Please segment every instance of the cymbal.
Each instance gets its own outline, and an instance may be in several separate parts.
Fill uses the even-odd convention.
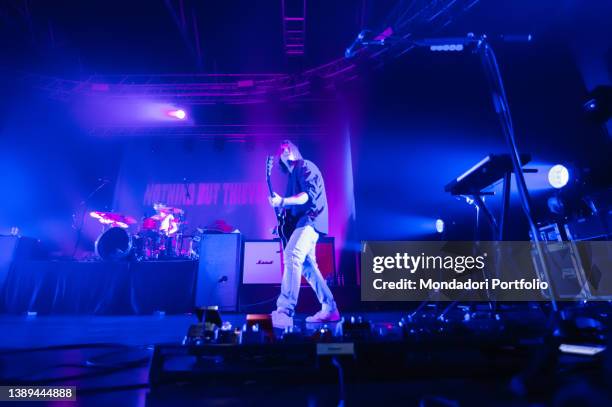
[[[157,203],[159,204],[154,204],[153,207],[157,212],[163,212],[172,214],[176,215],[180,215],[184,214],[184,210],[179,208],[171,207],[165,205],[165,204]]]
[[[143,223],[151,221],[156,222],[164,220],[167,217],[162,217],[161,215],[157,214],[143,220]],[[173,217],[172,221],[181,224],[187,224],[190,222],[180,219],[182,218]]]
[[[129,216],[125,216],[117,213],[109,212],[95,211],[90,212],[90,216],[96,219],[101,223],[126,228],[130,225],[136,223],[136,219]]]

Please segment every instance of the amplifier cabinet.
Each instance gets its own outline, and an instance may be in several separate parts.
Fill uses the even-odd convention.
[[[283,271],[284,265],[283,264],[282,247],[279,240],[245,240],[243,247],[243,259],[242,284],[269,284],[280,285],[282,280]],[[319,238],[316,249],[317,264],[324,278],[333,285],[336,285],[336,279],[334,249],[334,239],[329,237]],[[305,279],[302,278],[302,285],[308,285]]]
[[[196,306],[218,305],[221,311],[236,311],[238,306],[238,289],[240,280],[241,240],[240,233],[214,234],[203,234],[201,241],[199,264],[196,291]]]

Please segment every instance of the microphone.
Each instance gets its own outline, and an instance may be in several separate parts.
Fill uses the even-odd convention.
[[[381,46],[385,45],[385,39],[381,39],[377,40],[363,41],[362,44],[364,46],[376,45]]]
[[[369,46],[385,46],[387,39],[391,39],[391,35],[393,34],[393,30],[389,27],[388,27],[379,34],[372,38],[372,31],[367,29],[361,31],[353,42],[345,51],[345,58],[349,59],[354,57],[359,49]]]
[[[504,42],[513,43],[517,43],[532,42],[534,37],[530,34],[502,34],[498,37]]]
[[[183,181],[185,189],[185,196],[189,201],[191,198],[187,181],[187,178],[185,177],[184,176]]]
[[[353,42],[345,51],[345,58],[349,59],[354,57],[357,51],[357,50],[362,44],[366,34],[370,30],[362,30],[357,36]]]

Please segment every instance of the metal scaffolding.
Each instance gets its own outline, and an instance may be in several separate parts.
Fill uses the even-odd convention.
[[[302,57],[305,53],[306,27],[306,0],[281,0],[282,17],[283,39],[284,47],[286,56],[291,57]]]

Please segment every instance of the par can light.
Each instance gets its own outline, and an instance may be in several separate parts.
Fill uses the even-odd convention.
[[[548,181],[552,187],[558,189],[562,188],[566,186],[569,180],[569,172],[567,168],[562,165],[558,164],[550,168],[548,175]]]

